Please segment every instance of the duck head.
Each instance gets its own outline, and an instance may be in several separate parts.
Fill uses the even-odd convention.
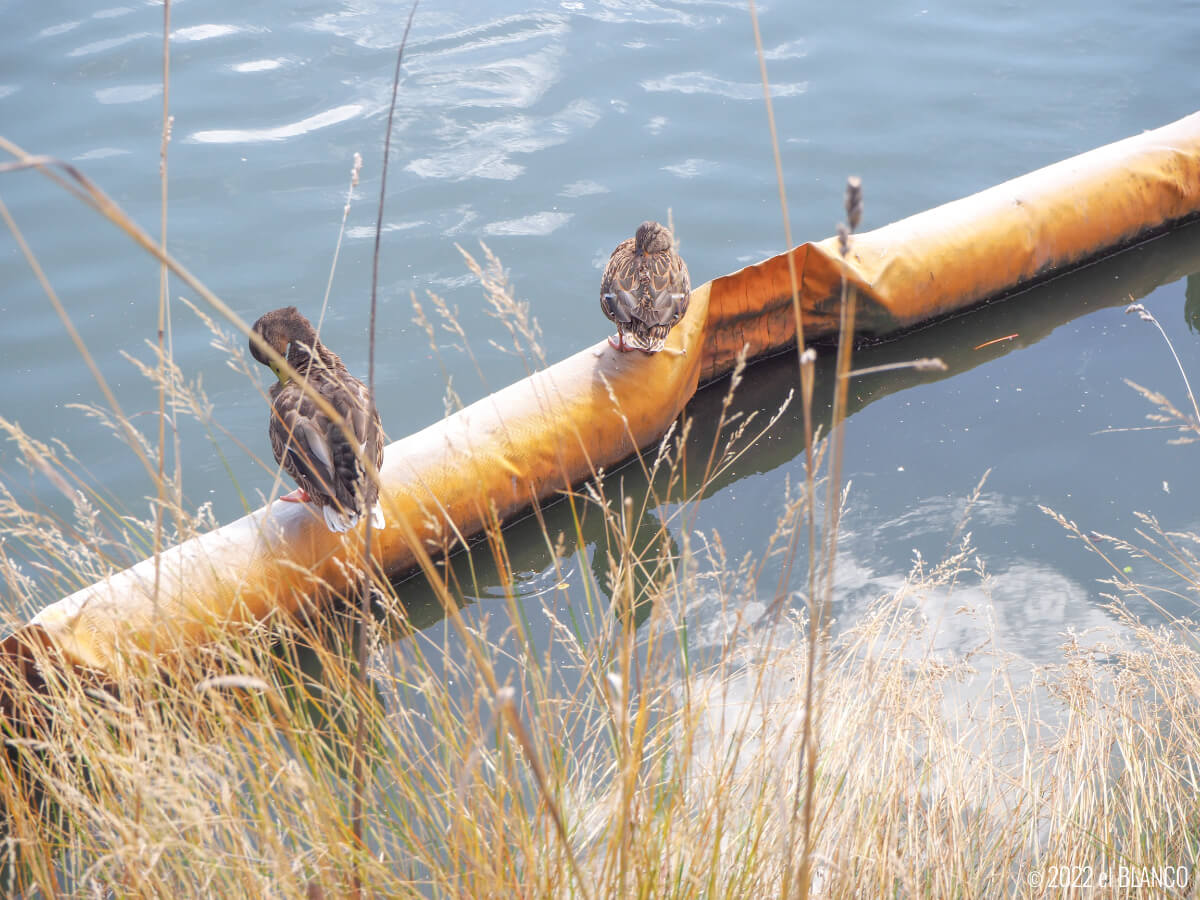
[[[316,333],[309,320],[293,306],[272,310],[260,317],[253,326],[252,331],[281,356],[287,357],[289,345],[296,341],[308,348],[316,344]],[[271,369],[281,383],[288,383],[288,374],[262,351],[252,337],[249,343],[251,354],[255,360]]]
[[[654,221],[645,221],[638,227],[635,237],[635,246],[637,250],[644,254],[670,251],[672,244],[671,235],[667,228]]]

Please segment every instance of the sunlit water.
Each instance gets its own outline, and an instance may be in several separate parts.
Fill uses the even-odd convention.
[[[384,424],[393,439],[442,417],[446,381],[409,300],[433,290],[457,309],[470,340],[470,357],[445,333],[438,348],[465,403],[523,376],[527,364],[491,344],[508,342],[454,245],[478,254],[481,240],[498,254],[541,327],[545,358],[556,361],[607,334],[596,300],[600,270],[613,246],[645,218],[673,216],[695,284],[784,250],[783,229],[750,19],[740,3],[565,3],[489,9],[428,4],[417,12],[400,91],[383,235],[377,380]],[[1151,407],[1123,382],[1127,378],[1187,403],[1178,369],[1155,328],[1121,312],[1126,293],[1145,296],[1193,376],[1200,356],[1185,315],[1186,275],[1200,269],[1200,233],[1180,233],[1014,301],[863,354],[860,363],[943,355],[950,373],[856,382],[843,467],[852,486],[839,555],[839,619],[895,586],[918,558],[937,562],[959,538],[968,495],[991,471],[967,526],[993,581],[970,596],[989,609],[1007,649],[1036,661],[1052,656],[1064,632],[1107,623],[1097,579],[1108,573],[1038,508],[1045,503],[1089,529],[1131,535],[1136,509],[1155,513],[1169,529],[1196,529],[1195,447],[1170,445],[1166,432],[1138,430]],[[869,229],[1194,111],[1200,101],[1200,11],[1194,3],[769,4],[759,10],[796,240],[831,234],[846,174],[863,176]],[[315,318],[321,307],[355,152],[364,157],[322,335],[357,372],[365,372],[367,304],[383,130],[395,46],[408,11],[395,3],[247,5],[180,2],[172,6],[169,248],[246,319],[293,302]],[[0,135],[76,165],[154,234],[158,233],[162,7],[139,3],[102,9],[10,5],[0,17]],[[38,174],[0,175],[0,192],[124,409],[151,434],[156,395],[122,355],[148,356],[157,318],[157,267],[127,239]],[[149,480],[131,452],[70,404],[99,401],[99,391],[9,234],[0,235],[0,412],[43,440],[62,438],[118,502],[144,516]],[[180,423],[188,502],[212,502],[218,522],[236,518],[272,481],[238,444],[269,457],[262,396],[227,365],[196,316],[173,302],[174,357],[189,380],[202,379],[225,434]],[[730,560],[761,551],[782,507],[785,484],[802,481],[802,427],[795,407],[722,478],[690,524],[694,549],[718,530]],[[542,537],[528,522],[510,530],[514,564],[531,606],[561,600]],[[786,356],[749,370],[738,406],[775,412],[797,379]],[[19,499],[58,503],[50,484],[25,472],[2,447],[0,476]],[[697,643],[720,643],[725,625],[715,602],[698,596],[692,612]],[[565,573],[577,585],[581,557],[604,582],[598,531],[584,531],[589,542]],[[722,383],[693,402],[698,418],[717,415]],[[484,583],[475,608],[505,616],[497,591]],[[762,595],[743,598],[750,618],[772,601],[773,577]],[[569,530],[562,507],[547,511],[551,528]],[[926,610],[935,624],[947,614],[934,596]],[[976,346],[1015,332],[1020,337],[979,351]],[[945,646],[976,640],[948,629]],[[409,583],[415,609],[425,602],[419,585]],[[173,279],[172,297],[197,298]]]

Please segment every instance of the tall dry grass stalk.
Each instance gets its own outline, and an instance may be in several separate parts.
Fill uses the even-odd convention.
[[[383,222],[393,123],[404,53],[417,5],[414,0],[398,48],[385,133],[373,254],[368,326],[368,399],[367,422],[377,417],[377,402],[375,372],[379,269]],[[365,712],[361,710],[357,713],[353,749],[351,828],[355,845],[364,846],[364,808],[370,771],[365,761],[365,744],[368,727]],[[369,571],[359,577],[359,615],[355,655],[360,682],[366,687],[369,646],[372,642],[374,622],[371,613],[371,600],[375,592],[374,583],[382,580],[382,574]],[[372,560],[373,516],[365,515],[363,559]],[[372,460],[383,451],[376,445],[379,435],[372,429],[365,449],[365,459]],[[354,894],[361,898],[366,874],[361,872],[355,876]],[[372,470],[368,476],[378,485],[378,473]]]
[[[161,580],[161,559],[163,528],[163,517],[166,513],[165,490],[168,483],[165,472],[167,449],[166,432],[167,380],[165,376],[166,361],[173,357],[169,339],[170,317],[168,267],[160,262],[157,335],[158,357],[160,361],[158,400],[157,480],[158,494],[155,510],[154,551],[155,565],[154,588],[154,603],[158,602]],[[160,245],[163,255],[167,252],[168,191],[168,150],[172,124],[170,114],[170,0],[164,0],[163,7],[162,52],[162,115],[159,174],[160,190]],[[176,431],[175,452],[176,468],[174,482],[181,493],[173,499],[176,507],[181,505],[182,490],[178,438]]]

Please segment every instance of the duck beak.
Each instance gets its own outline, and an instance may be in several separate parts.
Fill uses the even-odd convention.
[[[284,372],[273,363],[270,363],[270,367],[272,371],[276,376],[281,384],[286,384],[288,380]]]

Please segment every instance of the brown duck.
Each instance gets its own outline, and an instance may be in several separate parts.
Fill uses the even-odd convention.
[[[640,224],[635,236],[620,243],[613,252],[603,274],[601,289],[601,306],[604,314],[617,325],[617,336],[608,338],[613,347],[621,351],[635,349],[654,354],[663,349],[668,332],[687,312],[690,294],[690,281],[687,266],[674,249],[670,231],[657,222],[647,221]]]
[[[367,509],[376,528],[385,525],[378,501],[378,485],[366,472],[340,424],[331,419],[301,387],[263,354],[251,339],[250,349],[254,359],[270,368],[279,380],[270,390],[272,405],[269,434],[276,461],[294,478],[300,489],[280,499],[295,502],[308,502],[319,506],[329,530],[341,533],[353,528]],[[309,320],[292,306],[265,313],[253,326],[253,331],[280,354],[305,381],[337,411],[365,454],[373,446],[375,470],[382,465],[384,440],[379,415],[370,416],[368,392],[363,383],[349,373],[339,356],[322,344]]]

